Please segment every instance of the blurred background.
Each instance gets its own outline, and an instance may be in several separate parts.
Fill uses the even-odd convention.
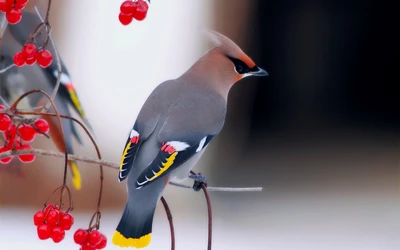
[[[251,56],[258,65],[270,73],[270,77],[245,79],[235,85],[230,94],[227,120],[224,130],[213,142],[195,169],[208,177],[210,186],[264,186],[264,192],[248,193],[211,193],[214,218],[213,249],[329,250],[333,249],[394,250],[400,246],[400,179],[399,153],[400,131],[398,72],[399,45],[397,17],[392,9],[382,1],[343,1],[188,0],[152,1],[147,18],[125,27],[118,22],[120,1],[70,0],[54,1],[51,17],[53,32],[60,52],[67,66],[93,128],[104,159],[118,163],[129,131],[145,99],[160,82],[182,75],[210,46],[198,28],[204,27],[214,29],[230,37]],[[39,241],[31,218],[62,180],[62,159],[38,157],[34,164],[20,164],[21,174],[12,174],[8,171],[0,171],[0,249],[21,249],[25,247],[47,249],[79,249],[72,241],[72,232],[67,233],[66,240],[56,246],[52,241]],[[207,212],[203,194],[169,186],[164,195],[171,208],[175,223],[177,249],[207,249]],[[99,184],[98,166],[79,163],[83,180],[82,190],[73,192],[75,223],[73,231],[80,227],[86,227],[95,208]],[[126,195],[125,183],[118,183],[116,170],[106,169],[105,187],[102,206],[103,216],[101,229],[110,239],[123,211]],[[163,208],[159,204],[153,224],[153,240],[148,249],[170,249],[168,224]],[[95,157],[95,151],[82,132],[85,147],[75,144],[76,154]],[[34,146],[54,150],[51,141],[41,138],[35,141]],[[31,4],[45,5],[46,1],[31,1]],[[110,243],[107,249],[119,249]]]

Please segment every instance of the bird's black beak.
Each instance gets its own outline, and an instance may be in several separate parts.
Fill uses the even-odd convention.
[[[249,73],[253,76],[267,76],[269,75],[268,72],[261,68],[257,66],[253,66],[255,67],[251,68]]]

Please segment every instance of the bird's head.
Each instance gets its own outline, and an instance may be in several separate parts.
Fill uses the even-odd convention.
[[[268,73],[264,70],[256,65],[252,59],[242,51],[242,49],[229,38],[215,31],[211,30],[203,30],[210,39],[215,48],[216,53],[222,54],[222,58],[220,55],[218,64],[223,67],[225,71],[227,71],[234,76],[234,80],[235,82],[248,76],[268,76]]]

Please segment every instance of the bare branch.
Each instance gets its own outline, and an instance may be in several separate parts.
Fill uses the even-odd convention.
[[[209,191],[213,191],[230,192],[254,192],[263,191],[263,187],[246,187],[242,188],[228,187],[207,187],[208,192]],[[193,189],[193,187],[191,186],[178,183],[170,182],[171,185],[183,188],[189,189]]]
[[[32,149],[28,150],[23,150],[7,151],[0,154],[0,158],[19,155],[24,154],[32,154],[40,156],[47,156],[59,158],[65,158],[64,153],[39,149]],[[115,163],[104,160],[101,160],[88,157],[75,155],[71,154],[68,154],[68,159],[71,160],[77,161],[94,164],[98,164],[110,168],[119,170],[119,165]],[[234,192],[248,192],[263,191],[263,187],[246,187],[242,188],[226,187],[207,187],[208,192],[209,191]],[[192,186],[185,185],[177,183],[171,182],[169,184],[179,187],[188,189],[192,189]]]
[[[15,66],[14,62],[13,64],[10,65],[2,69],[0,69],[0,74],[4,73]]]

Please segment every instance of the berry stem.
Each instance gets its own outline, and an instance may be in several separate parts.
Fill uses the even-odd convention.
[[[92,216],[92,217],[89,223],[88,231],[90,231],[95,230],[93,229],[99,230],[100,226],[101,213],[100,211],[96,211]]]
[[[55,100],[53,99],[56,97],[59,87],[61,83],[61,75],[62,71],[61,66],[61,62],[58,49],[51,33],[51,27],[47,21],[48,33],[48,40],[51,42],[53,49],[55,53],[55,57],[57,66],[57,78],[55,86],[51,95],[51,100]],[[46,22],[45,21],[41,15],[39,11],[36,6],[34,8],[39,18],[41,19],[42,23]],[[49,109],[51,104],[49,101],[43,108],[42,111],[45,111]],[[43,45],[43,49],[45,46],[46,45]]]
[[[46,9],[46,14],[44,22],[47,23],[48,23],[49,15],[50,15],[51,3],[52,5],[52,0],[48,0],[47,11]]]
[[[175,236],[173,220],[172,214],[168,205],[168,204],[163,196],[162,195],[160,199],[163,205],[166,212],[167,217],[169,222],[171,237],[171,250],[174,250],[175,248]]]

